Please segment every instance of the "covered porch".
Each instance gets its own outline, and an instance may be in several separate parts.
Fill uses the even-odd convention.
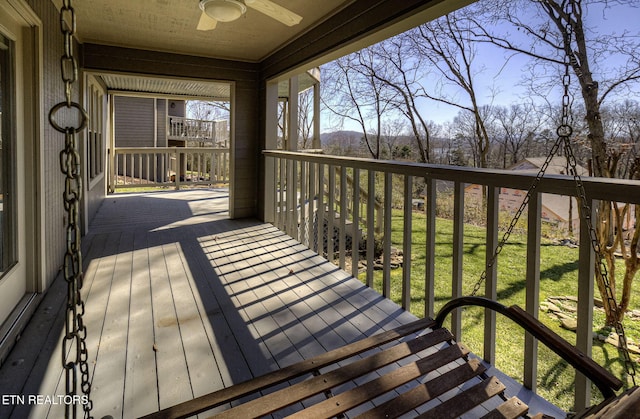
[[[481,247],[493,250],[498,242],[501,188],[526,190],[534,177],[496,171],[344,158],[297,153],[293,141],[278,143],[296,133],[295,99],[302,71],[467,4],[471,0],[351,1],[304,2],[305,23],[296,30],[273,30],[256,15],[246,17],[246,34],[273,35],[267,45],[239,49],[236,40],[252,39],[222,25],[208,38],[195,27],[200,14],[197,1],[167,2],[144,12],[149,28],[128,38],[122,28],[138,25],[144,4],[120,0],[121,16],[107,15],[115,1],[89,0],[77,3],[84,90],[75,94],[97,117],[98,126],[88,128],[85,170],[83,222],[87,235],[83,238],[85,271],[83,293],[94,417],[138,417],[237,383],[416,319],[406,311],[422,303],[426,317],[434,315],[437,184],[448,182],[453,213],[446,272],[450,272],[446,298],[462,296],[465,271],[465,185],[472,181],[487,189],[486,226]],[[230,125],[228,192],[207,189],[146,194],[107,195],[109,164],[114,160],[107,143],[112,87],[95,75],[135,74],[138,78],[222,81],[230,86],[233,102]],[[42,299],[32,318],[24,310],[13,351],[0,367],[1,417],[63,417],[64,404],[56,397],[66,393],[60,341],[64,332],[66,284],[59,278],[65,240],[58,162],[61,139],[50,127],[33,126],[45,133],[25,160],[43,161],[37,171],[42,184],[27,196],[40,205],[34,225],[43,229],[31,239],[42,263],[40,285],[27,290]],[[517,286],[526,292],[521,303],[532,316],[539,314],[541,229],[539,194],[576,195],[573,179],[556,176],[544,179],[529,206],[527,219],[525,275]],[[577,261],[565,261],[575,269],[578,298],[576,345],[590,356],[593,339],[593,252],[583,244]],[[382,295],[373,290],[372,255],[367,248],[367,287],[357,280],[357,260],[346,274],[346,260],[359,252],[347,247],[348,225],[363,225],[370,243],[382,212],[383,241]],[[426,249],[422,272],[407,262],[401,271],[401,307],[386,299],[392,295],[391,238],[396,221],[402,220],[401,248],[408,262],[421,242]],[[59,51],[42,45],[44,68],[34,70],[32,79],[47,81],[33,86],[42,99],[42,115],[62,96],[52,85],[59,86]],[[586,199],[638,203],[638,181],[586,180]],[[33,39],[52,38],[60,48],[59,15],[52,2],[16,0],[34,7]],[[516,395],[534,411],[562,417],[562,413],[503,376],[508,395]],[[537,341],[524,336],[523,379],[527,388],[537,387]],[[424,221],[418,234],[412,227],[413,183],[424,178],[425,202]],[[494,364],[497,333],[495,315],[486,315],[479,327],[484,327],[483,358]],[[577,410],[591,403],[591,383],[578,374],[573,385]],[[495,264],[484,282],[484,295],[497,301],[500,285]],[[287,91],[286,133],[278,124],[283,89]],[[175,39],[177,46],[157,34],[188,33],[191,43]],[[456,313],[450,322],[453,336],[461,337],[462,318]],[[92,33],[92,18],[109,23],[108,33]],[[130,168],[143,159],[139,150],[129,157]],[[580,244],[589,242],[587,228],[580,226]],[[412,293],[412,283],[424,283],[422,292]],[[327,228],[326,252],[319,219]],[[95,100],[86,97],[93,82]],[[296,1],[282,1],[293,9]],[[330,262],[316,254],[325,252]],[[168,23],[179,29],[167,31]]]
[[[83,243],[85,251],[85,283],[87,342],[92,383],[93,417],[131,418],[145,415],[337,348],[361,338],[411,322],[415,317],[275,227],[253,219],[232,220],[227,217],[227,190],[201,190],[111,195],[103,203]],[[64,325],[65,281],[58,279],[0,371],[0,388],[3,395],[53,395],[65,393],[60,348]],[[30,404],[26,402],[0,406],[0,416],[11,418],[55,418],[64,416],[64,405],[52,403]],[[559,417],[563,413],[505,377],[500,380],[508,385],[507,394],[528,403],[530,411],[543,412]]]

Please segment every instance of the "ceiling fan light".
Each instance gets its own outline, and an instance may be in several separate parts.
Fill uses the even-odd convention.
[[[241,17],[246,11],[246,6],[241,2],[237,0],[204,0],[200,2],[200,8],[210,17],[221,22],[231,22]]]

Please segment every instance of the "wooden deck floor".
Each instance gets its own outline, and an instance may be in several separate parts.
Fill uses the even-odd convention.
[[[87,342],[93,379],[93,417],[134,418],[245,380],[340,346],[357,339],[412,321],[414,317],[272,226],[253,220],[228,220],[226,211],[227,197],[224,191],[198,190],[158,193],[108,196],[84,241],[86,269],[83,293],[86,300]],[[64,395],[60,347],[63,316],[64,281],[58,280],[47,295],[18,344],[0,370],[0,393],[4,395]],[[0,407],[1,418],[63,418],[64,407],[59,404],[2,403]],[[516,387],[513,391],[525,402],[535,400]],[[548,406],[546,412],[558,413]]]

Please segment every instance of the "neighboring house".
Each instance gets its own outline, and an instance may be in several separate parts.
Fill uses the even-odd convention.
[[[168,122],[172,116],[186,117],[185,102],[169,100],[165,98],[158,98],[127,96],[114,96],[114,139],[115,147],[168,147]]]
[[[114,95],[114,147],[183,147],[188,146],[227,147],[229,138],[227,120],[201,120],[187,117],[187,101],[175,99],[131,96],[132,95]]]
[[[576,199],[565,196],[555,195],[549,194],[542,194],[542,206],[541,219],[561,229],[568,229],[570,222],[575,232],[579,226],[579,213]],[[525,197],[527,192],[523,190],[518,190],[501,188],[500,193],[499,202],[500,210],[515,213],[521,204]],[[507,169],[509,170],[529,172],[535,174],[539,171],[546,159],[545,157],[536,157],[534,158],[526,158]],[[567,166],[567,162],[565,157],[556,156],[551,161],[546,170],[545,175],[565,175],[568,173]],[[478,185],[473,184],[466,187],[467,199],[480,202],[483,193],[482,188]],[[587,176],[589,172],[583,167],[578,165],[577,169],[580,176]]]

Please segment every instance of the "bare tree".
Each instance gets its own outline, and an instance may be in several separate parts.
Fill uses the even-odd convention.
[[[370,47],[338,59],[322,67],[323,73],[323,86],[324,90],[321,96],[324,106],[344,121],[346,120],[356,123],[362,131],[364,144],[372,158],[379,159],[381,154],[381,135],[384,118],[393,113],[393,108],[387,86],[375,77],[371,69],[375,68],[376,55]]]
[[[429,125],[418,104],[418,100],[424,88],[421,82],[423,77],[420,60],[414,53],[410,38],[405,33],[380,43],[371,49],[378,59],[374,61],[363,62],[359,63],[365,67],[370,74],[390,89],[392,93],[391,98],[395,107],[408,121],[418,152],[419,161],[426,163],[431,162],[430,139]]]
[[[616,177],[623,178],[633,178],[633,173],[634,163],[640,155],[640,105],[637,101],[628,99],[623,101],[607,106],[602,109],[605,136],[608,140],[608,146],[610,153],[624,160],[617,167]]]
[[[509,107],[495,107],[495,119],[498,126],[498,130],[497,137],[502,146],[501,154],[502,158],[502,165],[504,168],[516,163],[521,159],[528,156],[533,147],[535,134],[542,125],[542,115],[536,111],[532,103],[526,103],[513,104]]]
[[[391,120],[385,120],[382,125],[382,142],[385,148],[384,156],[391,159],[402,158],[407,158],[410,156],[405,152],[399,152],[399,150],[406,149],[399,142],[401,136],[405,135],[407,131],[406,121],[403,119],[398,118]]]
[[[489,144],[491,144],[491,131],[495,131],[492,120],[493,116],[493,107],[486,105],[480,107],[476,112],[472,113],[464,109],[460,110],[453,120],[453,130],[459,150],[466,149],[471,153],[472,161],[474,167],[488,167],[489,163]],[[479,132],[478,127],[478,119],[482,120],[483,129]]]
[[[299,140],[298,149],[306,149],[311,147],[314,134],[313,130],[314,126],[314,94],[313,89],[307,89],[300,93],[298,97],[298,103],[299,107],[298,116],[298,138]]]
[[[500,46],[512,53],[524,54],[534,59],[532,71],[538,82],[544,79],[544,74],[558,74],[557,68],[565,66],[565,58],[569,63],[578,86],[588,131],[586,140],[591,152],[591,169],[594,176],[613,177],[619,172],[618,165],[622,161],[617,153],[607,144],[602,109],[604,102],[615,95],[638,86],[640,75],[640,42],[637,37],[625,31],[621,35],[602,34],[585,26],[585,10],[599,8],[603,14],[613,2],[603,0],[582,1],[578,0],[540,0],[533,2],[525,0],[482,1],[481,8],[492,13],[491,23],[502,25],[500,31],[479,17],[467,16],[475,40]],[[627,247],[621,237],[621,222],[628,208],[609,202],[601,202],[598,207],[597,237],[608,268],[611,288],[616,295],[616,269],[614,251],[621,250],[625,260],[621,298],[618,305],[619,318],[615,318],[613,309],[606,298],[604,302],[608,325],[621,320],[630,302],[631,284],[640,266],[638,230]],[[505,23],[516,29],[523,37],[503,32]],[[637,2],[620,0],[614,4],[637,8]],[[602,278],[598,275],[598,286],[602,297],[607,294]],[[627,171],[628,177],[638,177],[637,164]],[[611,62],[619,63],[612,67]]]
[[[479,167],[487,167],[490,148],[490,140],[484,119],[488,108],[480,102],[475,84],[476,76],[482,69],[475,64],[476,50],[474,43],[470,41],[469,32],[464,20],[460,18],[460,12],[455,12],[433,21],[419,26],[406,34],[413,40],[414,49],[424,62],[428,62],[432,67],[442,78],[444,85],[449,87],[454,86],[460,89],[465,96],[464,100],[460,100],[453,96],[442,91],[439,95],[432,94],[423,89],[422,94],[427,98],[457,107],[472,116],[475,143],[474,147],[476,155],[474,159]]]

